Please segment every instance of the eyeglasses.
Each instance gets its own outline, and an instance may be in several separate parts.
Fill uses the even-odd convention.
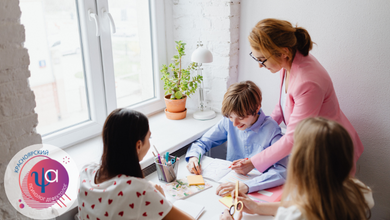
[[[266,62],[268,58],[263,61],[258,60],[257,58],[252,55],[252,53],[251,51],[249,55],[250,55],[255,61],[259,63],[263,66],[266,67],[266,65],[264,63]]]

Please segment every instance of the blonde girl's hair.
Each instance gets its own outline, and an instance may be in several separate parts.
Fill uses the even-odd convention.
[[[243,81],[238,83],[232,84],[228,89],[223,98],[222,107],[221,111],[224,116],[228,118],[234,112],[237,116],[245,118],[250,115],[255,115],[259,106],[261,106],[262,98],[262,94],[259,88],[254,82],[250,81]]]
[[[282,206],[286,207],[293,204],[297,206],[307,219],[323,220],[336,219],[350,220],[363,219],[368,219],[370,216],[370,211],[363,195],[362,191],[368,189],[355,183],[349,175],[354,163],[353,156],[353,143],[346,129],[336,122],[318,117],[303,120],[296,128],[294,134],[294,143],[288,166],[288,170],[287,179],[284,187],[282,199]]]
[[[248,37],[251,47],[257,51],[261,52],[266,58],[271,57],[271,58],[280,57],[282,53],[286,53],[283,48],[287,48],[289,51],[288,56],[288,60],[292,61],[294,57],[297,50],[306,57],[313,46],[310,35],[306,29],[299,27],[293,27],[291,23],[287,21],[283,20],[269,18],[259,21],[250,33]]]

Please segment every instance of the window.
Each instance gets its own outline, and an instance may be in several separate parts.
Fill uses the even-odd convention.
[[[165,57],[157,54],[159,45],[164,44],[164,29],[156,29],[157,25],[164,25],[164,15],[162,11],[155,8],[164,8],[163,3],[157,0],[86,0],[82,1],[70,0],[20,0],[20,7],[22,12],[21,23],[25,26],[26,34],[25,46],[28,50],[30,58],[30,85],[35,95],[37,105],[35,109],[38,115],[39,124],[36,131],[42,135],[44,143],[52,144],[61,147],[65,147],[100,133],[106,116],[115,108],[124,107],[136,109],[146,114],[162,109],[164,105],[162,100],[163,96],[160,88],[158,67],[160,62],[165,63]]]

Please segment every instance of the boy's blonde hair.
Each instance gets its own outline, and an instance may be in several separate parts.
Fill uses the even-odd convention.
[[[249,115],[255,115],[262,101],[262,95],[261,91],[257,85],[251,81],[243,81],[238,83],[232,84],[228,89],[224,96],[221,112],[225,117],[229,117],[231,113],[235,113],[237,116],[245,118]]]
[[[370,211],[363,195],[362,191],[368,189],[361,186],[354,182],[349,175],[354,163],[353,154],[354,149],[352,140],[347,130],[338,123],[321,117],[308,118],[301,121],[296,128],[294,134],[294,143],[289,161],[287,179],[283,190],[282,205],[288,206],[293,204],[297,206],[307,219],[323,220],[334,219],[367,219],[370,215]]]

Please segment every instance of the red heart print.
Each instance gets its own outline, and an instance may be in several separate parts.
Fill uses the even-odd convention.
[[[87,217],[89,220],[89,215],[87,213]]]
[[[143,191],[143,195],[145,195],[146,191]]]
[[[145,213],[144,211],[143,216],[145,216],[146,218],[147,214],[146,211]]]
[[[80,189],[78,189],[78,193],[80,193]]]
[[[84,208],[84,201],[82,205]]]
[[[95,206],[95,205],[94,203],[91,207],[93,210]]]
[[[86,172],[88,168],[85,168],[85,170]]]
[[[118,177],[119,178],[123,175],[121,174],[119,174]]]
[[[141,193],[137,192],[137,197],[140,197],[141,195]]]
[[[116,181],[115,180],[113,185],[116,185]]]
[[[83,180],[83,183],[87,182],[85,181],[87,180]]]
[[[118,194],[118,196],[123,196],[123,192],[121,190]]]
[[[129,184],[130,185],[132,181],[130,180],[126,182],[128,183],[126,184]]]
[[[160,200],[160,203],[163,204],[164,200]]]
[[[102,199],[103,198],[100,198],[98,199],[101,204]]]
[[[150,203],[151,202],[147,201],[145,202],[145,206],[148,206]]]
[[[96,171],[95,169],[93,172],[93,175]]]
[[[134,203],[133,203],[129,205],[133,210],[134,207]]]
[[[118,215],[123,216],[124,212],[122,211],[118,213]]]
[[[100,220],[98,217],[97,220]]]
[[[88,192],[86,190],[85,192],[85,196],[87,196]]]
[[[109,206],[111,204],[113,200],[111,199],[109,199],[108,202]]]
[[[81,208],[79,207],[80,212],[81,210]]]
[[[105,216],[108,217],[108,212],[107,213],[106,211]]]
[[[162,216],[163,214],[163,212],[160,212],[159,215]]]

